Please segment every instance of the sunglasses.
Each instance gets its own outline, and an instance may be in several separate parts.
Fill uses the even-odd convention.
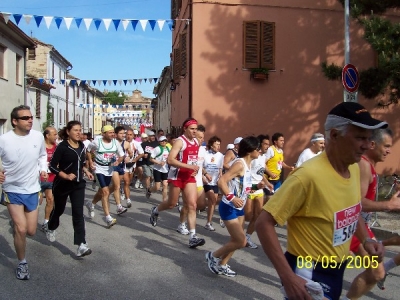
[[[20,120],[25,120],[23,121],[33,120],[34,117],[32,116],[21,116],[23,117],[18,117],[15,119]]]

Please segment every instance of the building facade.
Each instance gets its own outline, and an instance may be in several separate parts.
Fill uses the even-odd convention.
[[[171,89],[172,87],[173,90],[174,86],[171,87],[171,67],[169,65],[163,69],[159,81],[156,85],[154,89],[154,94],[156,95],[152,102],[153,114],[153,118],[154,128],[158,129],[162,129],[166,132],[171,132],[171,112],[172,108],[171,101]]]
[[[27,95],[25,91],[26,85],[25,79],[26,61],[26,56],[28,52],[34,56],[35,45],[34,41],[22,31],[11,21],[6,22],[1,14],[0,16],[0,97],[1,101],[0,110],[0,135],[12,129],[10,114],[13,108],[20,105],[27,105]]]
[[[170,124],[177,129],[188,116],[193,117],[206,126],[206,138],[215,134],[222,138],[222,146],[232,143],[235,137],[281,132],[285,135],[285,160],[289,165],[295,163],[302,150],[308,146],[311,135],[316,132],[324,132],[324,120],[330,108],[343,100],[343,87],[339,81],[330,81],[324,76],[321,66],[323,62],[344,65],[344,10],[338,0],[313,1],[309,0],[292,1],[288,0],[243,0],[239,1],[171,0],[171,19],[176,19],[172,39],[172,73],[174,89],[171,94],[172,107]],[[370,46],[362,37],[362,29],[355,21],[350,22],[351,62],[363,70],[375,65],[375,55]],[[368,108],[375,117],[387,119],[395,133],[395,141],[400,135],[400,119],[396,115],[398,108],[394,107],[384,110],[377,109],[375,103],[359,96],[359,102]],[[392,172],[400,167],[400,143],[396,142],[393,148],[393,153],[381,167],[379,171]],[[253,73],[256,69],[267,70],[268,79],[259,79]],[[398,12],[390,11],[389,17],[400,21]],[[189,23],[178,19],[190,19]]]

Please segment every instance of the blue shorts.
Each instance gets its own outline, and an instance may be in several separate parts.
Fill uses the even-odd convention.
[[[117,166],[113,166],[113,172],[118,172],[119,175],[124,175],[125,173],[124,166],[119,165]]]
[[[223,221],[227,221],[235,219],[239,217],[244,216],[244,209],[238,210],[240,209],[236,209],[227,204],[222,201],[221,201],[219,205],[219,212],[220,216]]]
[[[3,191],[2,194],[2,199],[1,201],[6,203],[7,204],[23,205],[24,206],[26,211],[30,212],[35,210],[38,208],[39,204],[39,192],[38,192],[31,194],[24,194],[8,192]]]
[[[104,174],[96,173],[97,180],[100,186],[100,188],[108,187],[111,184],[112,176],[105,176]]]
[[[53,186],[53,182],[42,181],[44,182],[40,182],[41,186],[41,191],[42,193],[46,190],[50,189],[51,190]]]
[[[274,190],[276,193],[277,189],[279,189],[282,184],[281,180],[279,179],[277,180],[269,180],[269,182],[274,186]]]
[[[285,256],[290,266],[295,273],[321,284],[324,294],[327,299],[340,299],[342,289],[344,272],[347,264],[343,263],[340,267],[336,267],[336,268],[324,266],[321,264],[317,264],[310,268],[304,269],[299,269],[299,264],[297,256],[293,255],[286,251]]]
[[[215,193],[213,194],[218,194],[219,190],[217,185],[204,185],[204,190],[205,192],[212,191]]]

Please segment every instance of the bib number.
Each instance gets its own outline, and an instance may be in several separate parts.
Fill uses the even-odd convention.
[[[361,204],[359,203],[355,205],[340,211],[334,213],[334,229],[333,242],[333,246],[338,246],[343,244],[350,240],[355,232],[357,226],[358,218],[361,212]]]

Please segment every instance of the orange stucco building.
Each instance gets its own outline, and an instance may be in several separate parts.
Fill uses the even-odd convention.
[[[324,132],[323,126],[326,115],[333,106],[343,100],[343,88],[340,81],[330,81],[322,74],[321,62],[344,64],[344,9],[337,0],[268,0],[221,0],[217,1],[195,0],[172,0],[172,19],[189,19],[190,21],[176,21],[173,36],[172,68],[174,89],[171,93],[171,124],[176,127],[180,126],[185,118],[192,116],[206,126],[206,139],[215,134],[222,138],[223,147],[232,142],[235,137],[267,133],[271,136],[275,132],[282,132],[285,136],[285,161],[290,165],[295,163],[301,151],[308,146],[311,135],[315,132]],[[380,171],[386,173],[400,170],[400,118],[396,116],[400,108],[394,107],[384,110],[376,108],[376,101],[367,101],[359,96],[359,102],[368,108],[375,117],[386,119],[394,131],[395,136],[393,152],[385,163],[381,164]],[[375,57],[369,45],[362,37],[362,28],[352,21],[350,26],[351,48],[350,61],[362,70],[374,65]],[[269,79],[261,80],[252,78],[250,68],[267,67]],[[399,13],[392,11],[387,16],[400,21]],[[257,26],[249,27],[249,21],[260,21]]]

